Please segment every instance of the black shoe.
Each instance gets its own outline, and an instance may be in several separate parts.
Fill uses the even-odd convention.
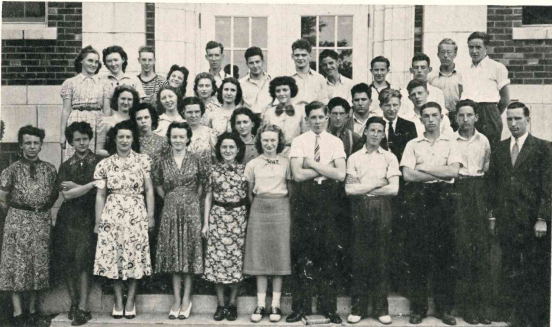
[[[412,313],[409,319],[409,323],[412,324],[420,324],[425,317],[426,316],[418,313]]]
[[[90,312],[86,312],[82,310],[77,310],[77,311],[74,315],[73,320],[71,325],[74,326],[80,326],[85,324],[91,319],[88,319],[88,315],[90,315]]]
[[[466,316],[465,314],[463,318],[465,322],[471,325],[477,325],[479,322],[477,317],[471,314],[467,314]]]
[[[448,325],[456,325],[457,323],[456,319],[452,315],[451,313],[446,312],[441,314],[436,314],[436,317],[440,319],[444,323]]]
[[[238,315],[237,310],[237,306],[235,305],[230,304],[226,309],[226,319],[229,321],[234,321],[236,320]]]
[[[218,306],[215,313],[213,317],[215,321],[222,321],[226,316],[226,308],[223,306]]]
[[[342,322],[342,318],[336,313],[328,313],[324,316],[331,321],[330,322],[330,323],[335,324],[341,324]]]
[[[69,320],[73,320],[74,317],[78,309],[78,305],[72,305],[71,304],[70,309],[68,313],[68,318]]]
[[[302,320],[304,318],[305,314],[303,311],[295,311],[297,312],[293,312],[288,316],[286,318],[286,322],[291,323],[297,322]]]

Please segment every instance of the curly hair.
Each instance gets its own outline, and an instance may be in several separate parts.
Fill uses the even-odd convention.
[[[135,124],[136,124],[136,116],[139,111],[144,110],[148,110],[152,121],[152,130],[156,130],[158,128],[159,116],[156,110],[148,103],[141,103],[136,106],[132,107],[129,113],[130,120]]]
[[[187,94],[186,93],[187,86],[187,82],[189,75],[189,71],[186,67],[182,66],[179,66],[175,64],[173,65],[172,65],[168,73],[166,79],[168,84],[169,79],[173,72],[178,71],[180,71],[183,75],[183,82],[181,86],[179,88],[180,93],[183,95]]]
[[[242,100],[243,94],[242,89],[239,82],[236,78],[232,77],[226,77],[222,82],[218,90],[217,97],[218,100],[221,104],[225,102],[223,102],[222,91],[226,83],[230,83],[236,85],[237,91],[236,96],[234,102],[235,105],[238,105]]]
[[[245,143],[243,142],[238,134],[231,132],[225,132],[218,137],[218,140],[215,146],[215,152],[218,162],[224,162],[221,152],[221,146],[223,141],[227,139],[233,140],[238,148],[238,152],[236,156],[236,162],[242,163],[243,159],[245,155]]]
[[[132,107],[133,107],[137,106],[140,102],[140,98],[138,93],[135,89],[135,88],[129,85],[124,85],[124,84],[116,87],[110,101],[110,106],[114,111],[118,111],[118,103],[119,97],[124,91],[129,92],[132,94],[133,102]]]
[[[195,96],[191,97],[185,97],[182,101],[182,115],[183,117],[186,110],[186,107],[190,105],[199,105],[200,107],[201,117],[205,112],[206,108],[205,107],[205,103],[198,97]]]
[[[199,97],[198,92],[198,85],[200,80],[203,79],[208,79],[211,81],[212,87],[212,92],[211,96],[212,96],[216,95],[217,91],[216,82],[214,78],[211,74],[206,72],[202,72],[197,75],[196,76],[194,80],[194,86],[193,91],[194,89],[194,94]]]
[[[128,130],[132,132],[133,141],[131,147],[135,152],[140,152],[140,146],[138,133],[135,122],[130,120],[125,120],[118,123],[112,128],[108,131],[107,136],[108,140],[106,145],[106,149],[110,155],[115,154],[117,151],[116,143],[117,135],[119,130]]]
[[[380,105],[380,107],[386,104],[393,98],[398,98],[400,102],[402,99],[402,95],[399,90],[391,89],[383,89],[379,94],[378,98]]]
[[[106,64],[106,60],[107,56],[113,53],[119,53],[123,61],[122,67],[122,71],[125,72],[128,64],[128,56],[126,52],[125,52],[123,48],[117,45],[114,45],[103,49],[102,53],[103,57],[103,63]]]
[[[286,143],[286,142],[282,129],[276,125],[272,124],[264,124],[259,130],[257,136],[256,134],[255,143],[255,149],[256,147],[258,153],[261,154],[263,153],[262,142],[261,143],[262,133],[265,132],[276,132],[278,135],[278,145],[276,151],[278,154],[282,152],[285,147]]]
[[[98,67],[95,72],[96,75],[100,70],[102,66],[101,62],[99,62],[100,55],[99,54],[97,50],[95,49],[90,45],[88,45],[80,51],[74,62],[74,66],[77,73],[81,73],[82,69],[82,61],[86,58],[87,54],[92,53],[96,54],[98,57]]]
[[[232,114],[230,119],[232,131],[236,133],[237,133],[237,130],[235,124],[236,124],[236,120],[238,115],[245,115],[249,117],[253,125],[252,128],[251,134],[253,135],[257,135],[257,131],[260,126],[261,122],[261,119],[254,113],[248,108],[244,107],[239,107],[234,110]]]
[[[291,98],[294,98],[298,93],[298,87],[296,82],[294,78],[287,76],[281,76],[275,78],[270,81],[269,88],[269,92],[272,98],[276,100],[276,87],[280,86],[284,86],[286,85],[290,87],[291,94]]]
[[[18,132],[18,142],[20,146],[23,144],[23,136],[25,135],[36,136],[40,138],[42,144],[45,137],[45,133],[44,129],[42,129],[35,127],[31,125],[27,125],[22,127],[21,127]]]
[[[166,112],[165,108],[164,107],[161,102],[161,93],[166,90],[170,90],[171,91],[176,95],[177,99],[177,108],[176,108],[179,114],[182,115],[182,105],[183,99],[182,95],[179,90],[173,87],[169,86],[163,86],[158,92],[156,97],[157,105],[157,110],[162,114]]]
[[[74,133],[78,132],[82,134],[87,134],[90,140],[93,138],[94,133],[89,123],[82,121],[80,122],[74,122],[72,123],[68,126],[67,127],[65,131],[65,135],[66,139],[69,144],[73,145],[73,141]]]
[[[173,121],[168,127],[168,129],[166,135],[169,144],[172,148],[171,137],[172,129],[178,128],[179,129],[185,129],[187,134],[187,141],[186,146],[190,145],[193,132],[190,125],[186,122],[181,122]]]

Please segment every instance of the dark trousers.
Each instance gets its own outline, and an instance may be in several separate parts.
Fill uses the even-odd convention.
[[[336,298],[336,280],[339,275],[338,263],[339,259],[338,251],[339,239],[339,218],[337,214],[339,210],[334,198],[342,184],[327,179],[321,185],[311,180],[296,184],[295,214],[292,232],[292,242],[293,270],[298,282],[296,287],[292,292],[293,299],[292,310],[311,313],[311,296],[318,296],[317,313],[335,313],[337,309]]]
[[[391,291],[406,295],[408,275],[408,267],[405,258],[405,242],[407,230],[406,223],[409,218],[408,214],[409,210],[408,205],[408,196],[411,183],[406,183],[401,176],[399,182],[399,190],[397,196],[390,198],[392,213],[391,234],[392,244],[389,250],[388,270],[389,276],[389,282]]]
[[[388,293],[388,261],[391,230],[391,206],[389,197],[378,197],[356,196],[350,198],[353,210],[353,278],[352,301],[352,314],[366,317],[370,296],[373,304],[373,316],[378,317],[389,314],[387,297]]]
[[[454,218],[458,274],[460,289],[458,293],[459,299],[463,304],[464,310],[464,315],[469,315],[489,318],[489,305],[492,292],[490,273],[490,244],[491,236],[488,228],[489,224],[486,212],[487,207],[485,182],[483,177],[470,177],[463,179],[457,179],[454,187],[457,204]]]
[[[476,114],[478,114],[479,118],[475,124],[475,128],[481,133],[485,135],[488,139],[492,150],[494,150],[496,145],[500,142],[503,126],[501,115],[497,107],[497,103],[492,103],[481,102],[477,103]]]
[[[445,183],[417,183],[412,186],[409,205],[411,209],[406,242],[407,254],[407,260],[410,272],[409,291],[411,311],[417,314],[426,314],[428,309],[428,286],[429,276],[432,275],[433,292],[437,312],[451,312],[454,306],[455,284],[456,280],[454,269],[454,244],[453,225],[454,199],[452,195],[452,185]]]

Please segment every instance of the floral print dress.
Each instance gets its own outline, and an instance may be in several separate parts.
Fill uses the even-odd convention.
[[[147,275],[151,275],[152,271],[148,235],[148,220],[146,207],[143,195],[144,191],[144,182],[146,178],[150,178],[151,160],[149,156],[131,151],[124,162],[115,154],[101,161],[97,166],[94,173],[94,179],[102,181],[98,187],[102,188],[107,186],[108,194],[102,213],[100,222],[94,267],[94,275],[115,279],[121,279],[125,280],[129,278],[139,279]]]
[[[205,269],[203,278],[211,282],[227,284],[239,282],[244,278],[242,272],[245,240],[247,208],[245,204],[237,206],[235,205],[247,199],[247,181],[244,174],[245,168],[244,164],[233,164],[220,163],[210,167],[206,188],[206,192],[212,192],[213,204],[211,208],[209,220],[209,230],[205,258]]]

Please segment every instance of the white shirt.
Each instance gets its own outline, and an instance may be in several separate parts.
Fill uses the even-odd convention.
[[[294,106],[297,105],[305,105],[313,101],[319,101],[325,104],[329,103],[328,102],[328,93],[326,79],[322,75],[315,71],[311,70],[306,74],[299,74],[297,72],[290,76],[295,79],[298,87],[298,92],[296,97],[292,98],[291,102]]]
[[[459,150],[463,158],[465,165],[460,168],[459,174],[463,176],[483,176],[488,171],[489,167],[491,152],[490,144],[486,136],[475,130],[474,134],[469,140],[461,136],[458,131],[454,133],[454,139]]]
[[[352,106],[352,101],[351,90],[355,83],[350,79],[345,77],[340,74],[336,83],[334,84],[327,79],[326,80],[329,100],[336,97],[340,97],[348,101]]]
[[[319,147],[320,145],[320,162],[322,165],[326,165],[340,158],[346,159],[343,143],[339,138],[325,131],[320,134]],[[307,158],[314,159],[314,153],[316,138],[316,133],[309,131],[298,136],[292,141],[290,153],[290,158]]]
[[[389,139],[389,121],[384,117],[382,117],[386,124],[385,128],[386,138]],[[396,131],[396,126],[398,118],[394,118],[396,119],[392,122],[393,130]]]
[[[209,73],[214,77],[217,88],[217,89],[220,87],[223,80],[228,77],[232,77],[232,75],[226,74],[222,68],[218,73],[219,74],[214,74],[209,71],[207,72]]]
[[[394,154],[379,147],[376,151],[369,153],[365,146],[350,156],[347,162],[347,174],[357,179],[362,184],[367,184],[370,180],[377,179],[388,179],[394,176],[401,176],[398,160]],[[368,196],[372,196],[369,193]]]
[[[519,149],[520,154],[522,149],[522,148],[527,138],[529,133],[527,131],[526,133],[518,138],[517,141]],[[513,148],[516,141],[516,140],[512,135],[510,145],[510,152],[511,152]]]
[[[411,110],[399,116],[404,119],[408,120],[414,123],[416,127],[417,134],[418,136],[422,135],[425,131],[425,127],[421,121],[421,117],[416,114],[416,113],[413,107]],[[451,126],[450,120],[447,115],[443,113],[442,118],[440,125],[440,134],[446,134],[451,138],[454,132]]]
[[[268,108],[272,107],[273,100],[271,96],[269,91],[269,87],[271,79],[271,76],[266,73],[264,73],[263,77],[259,80],[252,79],[250,74],[239,80],[242,89],[244,106],[251,109],[254,113],[261,114]],[[275,103],[278,103],[277,99]]]
[[[502,88],[510,83],[510,79],[508,79],[508,69],[501,63],[493,60],[486,56],[478,65],[474,65],[473,62],[467,68],[462,70],[463,86],[463,92],[460,99],[470,99],[476,102],[491,102],[498,103],[500,100],[500,96],[499,92]]]
[[[445,104],[445,97],[442,90],[427,83],[427,89],[429,93],[427,98],[427,102],[436,102],[441,106],[443,115],[448,115],[448,110]],[[409,111],[414,109],[414,105],[410,99],[408,92],[406,87],[401,90],[402,98],[401,102],[401,106],[399,110],[399,117],[403,115]]]

